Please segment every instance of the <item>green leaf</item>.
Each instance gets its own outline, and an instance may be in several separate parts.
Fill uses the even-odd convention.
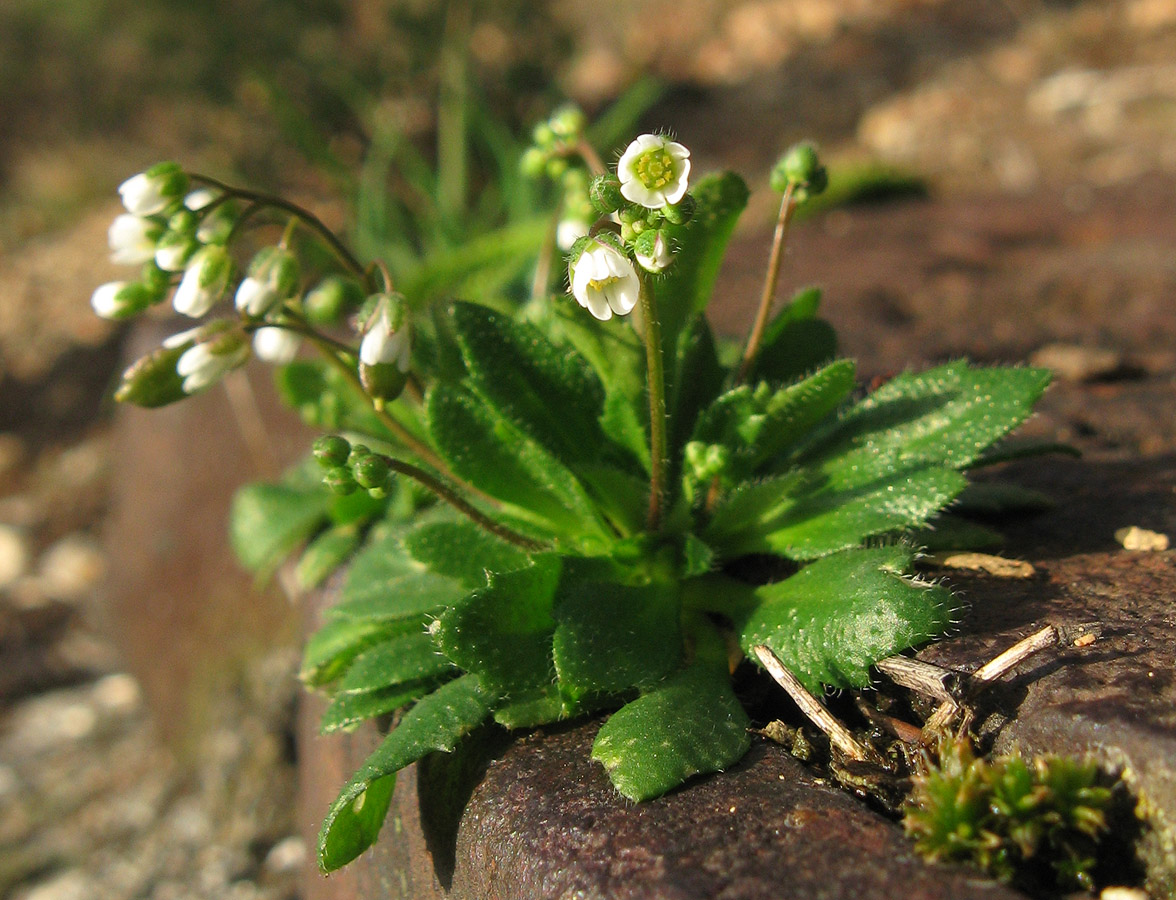
[[[370,783],[345,805],[333,811],[329,829],[325,824],[319,839],[319,867],[325,874],[334,871],[356,858],[374,842],[386,816],[396,782],[395,775],[389,775]]]
[[[315,538],[302,554],[294,572],[295,578],[299,586],[305,590],[316,587],[341,566],[358,546],[361,538],[358,529],[353,526],[339,526],[326,531]]]
[[[667,410],[670,432],[667,436],[667,455],[672,464],[666,477],[669,484],[677,484],[677,467],[680,463],[682,448],[690,437],[700,413],[720,394],[726,374],[719,361],[713,334],[705,317],[698,315],[693,318],[680,336],[677,348],[675,370],[683,374],[673,382],[667,401]]]
[[[604,388],[590,365],[574,351],[551,344],[543,333],[529,324],[517,322],[486,307],[456,302],[451,308],[451,316],[473,389],[501,415],[565,462],[591,461],[599,456],[604,436],[598,421],[603,411]]]
[[[581,706],[561,692],[558,685],[551,684],[536,692],[530,692],[498,707],[494,713],[494,720],[504,727],[510,729],[518,729],[531,728],[568,719],[583,712]]]
[[[433,626],[434,636],[443,653],[461,668],[476,675],[487,690],[499,695],[510,695],[543,688],[555,680],[551,654],[553,628],[552,605],[561,569],[559,557],[552,554],[536,556],[530,568],[508,573],[492,575],[489,586],[473,592],[466,601],[444,612]]]
[[[389,632],[386,624],[378,621],[341,619],[328,622],[308,638],[304,651],[300,677],[302,681],[312,687],[327,684],[339,676],[361,652],[387,636]]]
[[[710,300],[726,248],[737,221],[747,203],[749,192],[745,182],[736,174],[728,172],[708,175],[692,183],[690,191],[697,204],[692,220],[682,226],[666,225],[668,241],[677,249],[674,264],[653,285],[661,325],[665,360],[674,360],[680,335],[693,317],[704,312]],[[667,389],[672,390],[678,374],[667,371]]]
[[[397,636],[372,646],[361,653],[351,664],[336,690],[336,696],[375,691],[403,683],[436,677],[451,669],[451,663],[440,653],[430,635],[423,629]]]
[[[860,486],[896,472],[934,466],[963,469],[978,459],[985,449],[1023,421],[1049,382],[1049,370],[1024,368],[971,368],[964,362],[954,362],[920,374],[903,374],[891,380],[862,402],[848,409],[837,424],[802,455],[801,463],[818,466],[836,488]]]
[[[843,403],[854,387],[855,367],[851,361],[841,359],[797,382],[774,390],[766,382],[753,387],[744,385],[727,392],[712,403],[700,418],[692,440],[723,445],[732,452],[728,468],[730,478],[739,479],[748,477],[762,465],[773,461],[805,437],[815,425],[825,419]]]
[[[368,404],[351,383],[346,380],[323,360],[299,360],[275,369],[275,381],[280,397],[287,406],[296,411],[307,425],[318,430],[327,431],[353,430],[382,436],[387,432]]]
[[[359,855],[375,840],[384,817],[394,784],[394,773],[433,751],[451,751],[461,737],[483,722],[489,714],[493,701],[493,696],[483,690],[475,676],[468,675],[449,682],[416,703],[343,789],[329,811],[319,836],[318,855],[320,868],[325,872],[334,871]]]
[[[510,504],[515,515],[559,534],[584,549],[602,549],[609,544],[609,533],[582,486],[566,467],[512,424],[499,416],[471,393],[459,387],[439,383],[430,391],[427,402],[429,424],[436,446],[455,474],[491,496]]]
[[[651,463],[648,432],[645,424],[648,419],[648,411],[621,393],[612,393],[607,396],[601,422],[602,428],[611,440],[627,451],[647,474],[651,468]]]
[[[404,538],[404,546],[409,555],[433,573],[442,573],[469,589],[485,587],[489,573],[503,573],[525,568],[531,559],[525,551],[487,532],[469,520],[460,520],[429,522],[413,528]]]
[[[767,326],[751,371],[751,380],[767,380],[779,383],[788,383],[831,361],[838,350],[835,330],[826,321],[815,318],[821,296],[820,288],[808,287],[798,292]]]
[[[363,722],[373,718],[391,713],[418,700],[435,689],[440,681],[437,677],[413,682],[387,686],[373,691],[339,694],[335,696],[320,720],[320,733],[325,735],[353,729]]]
[[[602,581],[581,581],[562,586],[554,614],[556,623],[553,646],[554,663],[562,688],[576,697],[598,692],[617,693],[637,687],[648,687],[680,664],[682,652],[679,599],[676,590],[665,584],[626,585]]]
[[[286,555],[325,522],[330,496],[322,489],[301,490],[278,484],[253,483],[242,488],[233,497],[229,521],[230,542],[242,565],[254,572],[265,574],[273,571]]]
[[[721,770],[740,760],[750,746],[749,719],[734,694],[725,669],[697,662],[617,711],[598,732],[591,757],[604,765],[618,791],[631,800],[640,801],[657,797],[695,775]]]
[[[929,521],[926,526],[907,533],[907,538],[912,545],[934,552],[948,550],[984,550],[1000,548],[1004,543],[1004,538],[999,532],[974,522],[945,513],[941,513]]]
[[[950,625],[953,608],[952,598],[945,588],[918,582],[902,576],[910,567],[914,552],[905,546],[847,550],[814,562],[786,580],[758,588],[755,593],[761,602],[741,625],[741,646],[753,659],[752,646],[765,643],[809,690],[819,693],[823,684],[838,687],[863,687],[870,682],[869,668],[877,661],[938,636]]]
[[[341,602],[326,613],[333,619],[388,620],[407,619],[436,611],[459,601],[469,592],[458,580],[428,571],[424,565],[411,557],[404,546],[404,531],[384,526],[374,530],[367,544],[356,556],[350,568],[342,591]]]

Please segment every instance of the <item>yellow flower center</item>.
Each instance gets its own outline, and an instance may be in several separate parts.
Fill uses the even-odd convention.
[[[634,170],[639,180],[647,189],[654,190],[664,187],[674,180],[675,176],[674,158],[663,148],[650,150],[638,157],[634,164]]]
[[[618,281],[621,280],[618,276],[609,276],[600,280],[593,279],[588,282],[588,288],[597,291],[603,291],[605,287]]]

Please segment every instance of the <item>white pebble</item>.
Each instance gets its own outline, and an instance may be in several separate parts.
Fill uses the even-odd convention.
[[[307,848],[303,839],[297,836],[290,836],[276,843],[266,855],[263,865],[265,871],[272,875],[285,875],[294,874],[302,868],[307,858]]]
[[[42,554],[38,567],[41,585],[46,594],[56,599],[65,600],[78,600],[95,586],[105,573],[105,557],[92,540],[80,535],[71,535],[60,540]]]
[[[25,575],[28,571],[30,554],[27,539],[23,532],[9,525],[0,524],[0,589],[8,588]]]
[[[92,694],[94,701],[109,712],[117,714],[124,714],[132,712],[139,706],[141,699],[141,690],[135,678],[127,673],[117,673],[103,677],[94,684]]]
[[[1136,551],[1164,551],[1168,549],[1170,544],[1168,535],[1135,526],[1117,529],[1113,535],[1125,549]]]

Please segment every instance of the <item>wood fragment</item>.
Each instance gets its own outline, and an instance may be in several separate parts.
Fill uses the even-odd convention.
[[[870,750],[858,742],[846,728],[815,698],[766,645],[760,644],[752,648],[758,659],[773,678],[789,695],[810,721],[828,736],[831,743],[844,755],[856,761],[866,761],[875,758]]]
[[[878,661],[875,667],[897,684],[923,695],[943,702],[958,703],[964,696],[964,679],[960,674],[950,669],[910,657],[897,655]]]

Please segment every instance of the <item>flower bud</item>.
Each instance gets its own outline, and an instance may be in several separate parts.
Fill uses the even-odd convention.
[[[161,269],[153,259],[144,264],[141,270],[140,281],[151,294],[151,304],[160,302],[164,299],[171,285],[171,274]]]
[[[188,178],[179,165],[170,161],[156,165],[124,182],[118,189],[125,207],[131,213],[138,216],[149,216],[162,212],[174,203],[181,199],[188,187]]]
[[[533,143],[538,148],[550,148],[555,142],[555,133],[548,121],[537,123],[533,131]]]
[[[556,231],[556,244],[559,249],[566,252],[570,250],[575,242],[589,233],[591,223],[575,217],[570,217],[559,220]]]
[[[333,493],[343,496],[353,493],[356,489],[357,485],[349,470],[345,467],[339,467],[328,470],[323,477],[323,482]]]
[[[198,243],[189,235],[180,232],[168,231],[160,239],[155,249],[154,258],[157,267],[166,272],[175,272],[182,271],[199,247]]]
[[[546,172],[549,178],[553,180],[559,179],[567,171],[569,164],[565,158],[556,156],[549,158],[546,163]]]
[[[387,462],[380,455],[370,454],[356,462],[352,468],[354,480],[362,487],[366,489],[386,488],[391,471]]]
[[[186,394],[193,394],[206,389],[230,372],[244,364],[249,359],[250,345],[244,334],[237,330],[227,330],[204,341],[198,341],[182,353],[177,363],[177,372],[183,379],[183,389]]]
[[[331,468],[345,465],[351,452],[351,445],[346,439],[338,435],[322,435],[313,442],[312,449],[312,454],[319,463],[325,468]]]
[[[361,363],[371,366],[395,363],[403,373],[409,370],[411,359],[411,333],[405,318],[403,298],[398,294],[377,294],[368,299],[365,319],[362,330],[363,336],[359,354]]]
[[[121,281],[103,284],[94,291],[90,301],[96,315],[109,320],[121,320],[129,318],[141,312],[151,305],[154,296],[150,288],[142,283]]]
[[[212,189],[205,187],[194,189],[184,197],[183,205],[189,210],[194,212],[198,212],[203,210],[218,198],[220,194]]]
[[[225,292],[231,279],[233,266],[231,258],[226,250],[218,245],[208,245],[196,252],[190,260],[173,298],[173,306],[178,313],[195,318],[203,316],[218,302]]]
[[[300,285],[300,276],[297,258],[287,249],[277,246],[264,248],[256,255],[249,266],[248,275],[241,283],[235,296],[235,305],[239,312],[251,317],[260,317],[276,305],[289,299],[297,293]]]
[[[773,190],[783,193],[791,184],[797,201],[802,201],[823,192],[828,181],[826,168],[820,163],[815,146],[807,141],[793,146],[782,156],[773,169],[770,178],[770,185]]]
[[[696,208],[696,202],[692,194],[687,193],[677,204],[667,205],[662,211],[667,222],[677,225],[684,225],[692,219]]]
[[[647,271],[654,273],[660,273],[673,262],[674,257],[669,248],[668,243],[660,230],[648,229],[637,235],[633,243],[634,256],[639,265]]]
[[[301,339],[298,334],[286,328],[273,326],[256,329],[253,336],[253,353],[259,359],[273,365],[287,365],[295,359],[301,344]]]
[[[594,178],[589,187],[589,198],[595,210],[602,215],[608,215],[620,209],[626,202],[621,192],[621,184],[619,178],[611,174],[602,174]]]
[[[233,203],[225,202],[218,205],[213,209],[203,213],[196,234],[197,240],[205,244],[223,244],[227,242],[237,221],[237,211]]]
[[[321,281],[303,297],[303,308],[308,321],[317,325],[335,325],[346,315],[361,305],[364,299],[362,288],[356,280],[342,275],[330,275]]]
[[[148,408],[154,408],[170,404],[184,398],[183,379],[177,372],[177,363],[187,348],[181,346],[172,348],[162,347],[136,361],[122,375],[120,384],[113,395],[116,401]]]
[[[111,261],[117,264],[135,265],[151,259],[155,254],[156,242],[162,230],[158,224],[152,220],[127,213],[115,217],[108,230],[108,243]]]
[[[544,151],[537,147],[530,147],[521,155],[519,164],[521,173],[525,176],[531,178],[538,178],[544,174],[548,156]]]
[[[574,104],[569,103],[561,106],[554,112],[549,121],[550,129],[556,137],[566,141],[578,141],[586,126],[587,120],[583,111]]]

